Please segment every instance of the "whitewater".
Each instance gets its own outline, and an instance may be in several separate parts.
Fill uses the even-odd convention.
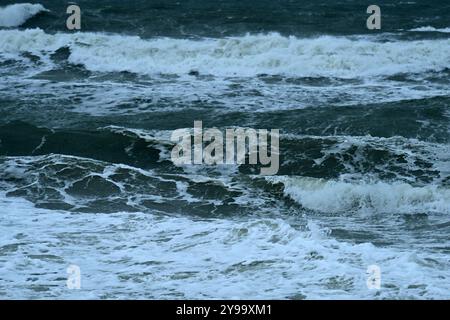
[[[22,31],[12,30],[0,31],[0,53],[15,54],[25,51],[34,53],[44,58],[59,49],[67,47],[70,51],[69,62],[81,65],[92,71],[107,72],[118,72],[125,71],[143,74],[188,74],[194,70],[204,75],[252,77],[261,74],[266,74],[305,77],[316,76],[346,78],[393,75],[401,72],[416,73],[431,71],[440,71],[446,68],[450,61],[450,40],[438,40],[379,42],[368,39],[355,40],[342,37],[332,37],[326,36],[310,39],[299,39],[295,37],[284,37],[279,34],[255,35],[222,39],[185,40],[164,38],[150,39],[129,36],[83,33],[50,35],[39,29]]]
[[[388,2],[390,15],[383,16],[382,30],[372,31],[365,29],[366,8],[353,1],[333,2],[329,1],[220,1],[210,5],[170,0],[158,5],[150,1],[81,1],[82,29],[76,32],[66,30],[66,8],[51,0],[42,0],[37,3],[17,3],[0,7],[0,298],[13,299],[449,299],[450,287],[450,143],[450,45],[447,4],[433,0],[421,0],[405,3]],[[259,176],[260,167],[248,165],[176,167],[171,161],[172,131],[190,127],[199,119],[206,128],[280,129],[280,172],[274,177]],[[81,269],[81,290],[67,288],[67,268],[73,264]],[[368,270],[372,265],[381,268],[381,289],[367,288]]]

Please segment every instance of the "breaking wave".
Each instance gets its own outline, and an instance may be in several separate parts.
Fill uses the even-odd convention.
[[[24,52],[30,52],[44,58],[64,47],[71,49],[67,60],[71,63],[82,65],[91,71],[108,72],[129,72],[141,74],[187,74],[192,72],[217,76],[254,76],[262,74],[272,74],[301,77],[316,76],[347,78],[382,76],[404,73],[416,73],[444,70],[450,66],[450,39],[410,41],[379,42],[367,38],[353,39],[342,37],[323,36],[316,38],[299,38],[292,36],[286,37],[276,33],[252,35],[219,39],[205,38],[201,40],[165,38],[144,39],[134,36],[112,35],[93,33],[59,34],[51,35],[39,29],[23,30],[0,30],[0,53],[17,54]]]
[[[327,213],[362,212],[393,213],[427,213],[429,212],[450,214],[450,190],[433,185],[418,187],[405,183],[398,182],[390,183],[380,181],[371,183],[369,182],[352,183],[341,181],[337,181],[303,177],[287,177],[267,177],[266,179],[273,183],[282,183],[284,187],[284,194],[292,199],[307,209]]]
[[[5,7],[0,7],[0,27],[17,27],[23,24],[29,19],[41,12],[49,11],[42,5],[38,4],[22,3],[24,4],[17,4],[9,5]]]

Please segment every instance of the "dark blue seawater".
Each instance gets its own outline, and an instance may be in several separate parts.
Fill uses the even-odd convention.
[[[199,298],[338,299],[449,299],[450,288],[450,1],[381,1],[381,30],[366,29],[368,1],[266,1],[111,1],[76,1],[81,9],[81,31],[68,31],[66,25],[68,1],[42,1],[27,3],[0,0],[0,298],[165,299]],[[170,160],[172,130],[193,127],[195,119],[203,121],[204,128],[233,128],[280,129],[280,169],[274,177],[260,177],[258,165],[191,166],[177,167]],[[81,267],[82,290],[68,290],[66,268],[72,264]],[[375,265],[381,270],[381,288],[371,290],[367,285],[367,267]]]

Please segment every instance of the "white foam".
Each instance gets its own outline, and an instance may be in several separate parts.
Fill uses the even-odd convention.
[[[360,183],[318,179],[305,177],[294,177],[278,176],[265,178],[272,183],[282,183],[284,186],[284,193],[307,209],[327,213],[360,212],[389,213],[450,213],[450,190],[433,185],[419,187],[415,187],[407,183],[397,182],[390,183],[378,181],[379,182],[360,182]]]
[[[71,47],[70,62],[83,65],[89,70],[106,72],[125,71],[143,74],[186,74],[193,70],[217,76],[254,76],[258,74],[278,74],[292,76],[318,76],[347,78],[389,75],[403,72],[408,73],[442,70],[450,66],[450,39],[407,41],[377,42],[372,40],[325,36],[317,38],[303,39],[292,36],[285,37],[275,33],[216,39],[191,40],[166,38],[144,39],[132,36],[112,35],[89,33],[63,34],[49,35],[40,30],[2,30],[0,34],[0,51],[8,53],[26,51],[38,53],[53,51],[64,46]]]
[[[328,136],[298,135],[286,134],[285,138],[294,140],[307,138],[308,139],[334,141],[334,145],[326,148],[321,151],[321,157],[314,159],[314,165],[319,166],[324,165],[326,161],[334,161],[338,160],[345,168],[344,173],[339,178],[354,181],[367,180],[369,174],[371,180],[376,180],[380,179],[380,175],[388,173],[395,176],[395,180],[401,181],[412,184],[417,184],[426,180],[427,183],[442,184],[450,175],[450,146],[447,144],[433,143],[411,138],[406,138],[399,136],[393,136],[388,138],[368,136]],[[385,159],[377,163],[370,159],[370,151],[382,151],[390,154],[389,159]],[[412,173],[422,171],[422,179],[419,179]],[[373,167],[373,170],[364,170],[368,167]],[[403,161],[398,161],[399,157]],[[439,172],[438,176],[435,172]]]
[[[39,4],[22,3],[18,4],[9,5],[5,7],[0,7],[0,27],[17,27],[25,23],[27,20],[41,12],[48,11],[43,5]]]
[[[446,298],[450,289],[450,282],[441,280],[449,277],[448,258],[432,251],[401,250],[393,248],[380,248],[368,243],[352,244],[333,240],[325,229],[313,221],[309,221],[304,231],[293,227],[285,220],[273,218],[247,217],[243,219],[197,219],[154,215],[149,213],[78,214],[34,208],[32,204],[18,198],[7,198],[0,194],[0,212],[2,216],[0,227],[0,290],[5,298],[24,299],[58,298],[63,299],[181,299],[244,299],[283,299],[297,296],[312,299],[356,299],[379,298],[403,299]],[[379,265],[382,273],[382,290],[369,290],[366,285],[366,268],[373,264]],[[81,290],[68,290],[66,286],[66,269],[71,263],[81,267]]]
[[[179,111],[183,109],[196,108],[209,105],[215,105],[223,111],[235,110],[253,112],[261,112],[335,106],[364,105],[375,103],[379,104],[404,100],[411,100],[450,95],[450,87],[445,83],[432,82],[421,84],[389,81],[376,79],[360,85],[336,84],[316,86],[300,84],[291,84],[283,82],[272,84],[268,84],[258,78],[232,79],[221,78],[205,79],[190,77],[166,80],[156,77],[143,85],[135,82],[113,81],[98,82],[91,78],[88,84],[82,81],[73,81],[69,87],[66,82],[50,82],[27,78],[55,67],[51,64],[46,66],[44,64],[37,66],[30,61],[24,61],[21,65],[30,65],[18,74],[15,68],[12,75],[0,77],[0,93],[3,97],[15,100],[36,94],[42,97],[40,103],[57,106],[58,110],[65,107],[73,111],[95,115],[128,114],[156,111]],[[83,100],[81,103],[66,105],[64,98],[75,98]],[[376,102],[370,97],[377,95]],[[255,90],[261,93],[255,95]],[[124,108],[124,104],[130,107]]]
[[[450,33],[450,27],[444,28],[437,28],[429,26],[423,26],[425,27],[420,27],[409,30],[409,31],[418,32],[435,32]]]

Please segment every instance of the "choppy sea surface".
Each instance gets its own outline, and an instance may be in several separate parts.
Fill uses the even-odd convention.
[[[382,14],[382,30],[366,30],[367,1],[296,1],[292,0],[158,1],[78,0],[82,15],[82,31],[76,32],[66,30],[67,2],[46,0],[30,3],[0,0],[0,297],[10,299],[202,299],[450,299],[450,1],[378,1]],[[195,120],[202,120],[205,127],[280,129],[280,170],[276,176],[262,177],[250,166],[174,166],[170,159],[172,130],[192,127]],[[81,267],[81,290],[69,290],[66,285],[68,265]],[[381,272],[381,289],[367,288],[367,267],[377,264]]]

